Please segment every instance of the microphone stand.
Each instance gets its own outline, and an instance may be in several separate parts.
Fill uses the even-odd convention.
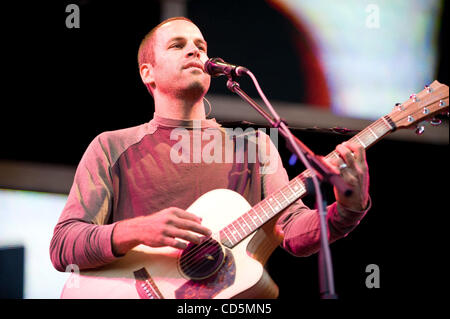
[[[319,273],[320,295],[322,299],[337,299],[334,286],[333,272],[331,255],[328,240],[328,231],[326,221],[326,202],[323,198],[319,180],[330,183],[347,196],[353,193],[351,189],[341,176],[332,171],[324,162],[323,158],[316,155],[299,140],[293,135],[285,123],[271,106],[259,86],[255,77],[250,71],[246,69],[245,73],[251,77],[261,96],[271,112],[272,116],[263,109],[241,89],[239,83],[236,82],[235,77],[232,73],[224,74],[228,77],[227,88],[232,92],[237,94],[260,114],[269,122],[271,127],[276,128],[286,139],[296,154],[310,171],[314,187],[316,198],[316,204],[320,219],[320,232],[321,248],[319,252]]]

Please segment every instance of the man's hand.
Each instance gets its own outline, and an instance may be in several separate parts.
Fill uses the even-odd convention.
[[[181,249],[187,248],[187,243],[178,239],[181,239],[196,244],[200,243],[200,237],[191,232],[210,237],[211,231],[207,228],[201,225],[201,218],[193,214],[178,208],[171,207],[148,216],[135,218],[119,222],[115,227],[112,238],[113,250],[116,255],[122,255],[137,245],[142,244],[152,247],[161,247],[168,246]]]
[[[339,193],[336,189],[334,190],[336,199],[339,204],[345,208],[358,211],[366,209],[368,204],[369,194],[369,174],[366,159],[365,149],[359,144],[348,142],[344,142],[336,147],[336,151],[340,157],[339,159],[331,159],[328,163],[338,170],[345,181],[353,188],[353,192],[351,196],[347,197],[343,194]]]

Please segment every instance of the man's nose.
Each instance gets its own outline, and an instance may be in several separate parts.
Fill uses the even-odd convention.
[[[199,48],[195,45],[190,45],[188,49],[187,54],[188,57],[200,57],[200,52]]]

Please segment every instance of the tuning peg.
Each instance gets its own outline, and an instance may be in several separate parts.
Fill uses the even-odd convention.
[[[395,103],[394,109],[396,109],[400,111],[403,111],[404,109],[403,105],[400,103]]]
[[[422,135],[424,133],[425,127],[422,125],[419,126],[418,125],[415,131],[416,134],[418,135]]]
[[[429,122],[431,125],[436,126],[440,125],[443,122],[438,118],[432,118]]]
[[[418,100],[417,96],[415,95],[417,94],[411,94],[410,97],[413,101],[413,102],[417,102]]]
[[[432,92],[432,88],[430,86],[426,85],[425,84],[425,88],[427,92],[427,93],[431,93]]]

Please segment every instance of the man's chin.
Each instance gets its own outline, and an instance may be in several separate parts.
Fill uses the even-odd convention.
[[[208,90],[210,86],[210,80],[203,77],[200,77],[190,82],[187,88],[188,90],[192,90],[198,92],[206,93]]]
[[[199,80],[197,81],[193,81],[185,88],[181,94],[182,94],[184,98],[189,99],[197,99],[203,97],[207,92],[209,88],[209,80],[207,84]]]

